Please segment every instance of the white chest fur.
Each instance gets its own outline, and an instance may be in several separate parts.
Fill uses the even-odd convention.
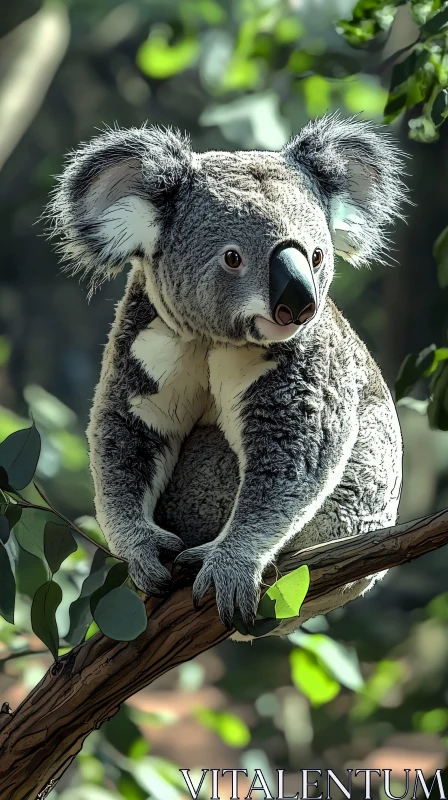
[[[147,374],[157,382],[158,392],[147,396],[138,396],[130,399],[131,408],[146,424],[162,433],[184,438],[195,424],[219,424],[232,447],[236,452],[241,453],[239,414],[244,393],[251,384],[276,365],[272,362],[264,360],[265,350],[254,345],[236,347],[221,344],[209,347],[197,341],[182,341],[160,318],[156,318],[136,339],[132,347],[132,354],[141,363]]]
[[[206,348],[194,341],[183,342],[160,318],[156,318],[149,326],[138,335],[132,347],[132,354],[142,365],[146,373],[157,382],[158,393],[145,396],[138,396],[130,399],[131,408],[148,426],[157,429],[160,433],[175,435],[183,438],[201,415],[206,405],[208,382],[206,356]]]

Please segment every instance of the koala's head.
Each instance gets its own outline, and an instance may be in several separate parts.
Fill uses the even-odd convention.
[[[333,275],[335,253],[356,265],[383,258],[388,242],[385,230],[398,212],[406,191],[402,181],[402,158],[389,136],[370,123],[331,115],[311,122],[279,152],[253,151],[192,153],[188,139],[175,131],[149,127],[107,131],[70,155],[49,207],[52,235],[57,235],[68,270],[89,274],[91,289],[123,268],[126,263],[139,258],[145,271],[149,295],[162,319],[175,331],[190,336],[203,336],[222,341],[267,343],[299,336],[317,322]]]

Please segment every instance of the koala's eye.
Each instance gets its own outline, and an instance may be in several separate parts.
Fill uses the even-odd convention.
[[[320,266],[322,262],[324,257],[323,252],[320,248],[316,248],[313,253],[312,258],[312,264],[315,269]]]
[[[238,269],[241,265],[242,259],[238,251],[234,250],[227,250],[224,255],[224,261],[227,267],[234,269]]]

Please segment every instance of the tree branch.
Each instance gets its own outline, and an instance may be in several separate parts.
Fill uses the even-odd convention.
[[[0,714],[0,797],[5,800],[43,800],[80,750],[89,733],[115,714],[122,702],[172,668],[195,657],[230,635],[219,620],[213,596],[208,596],[198,611],[193,608],[190,588],[176,579],[173,591],[168,598],[147,600],[148,624],[146,631],[134,641],[128,643],[114,642],[99,633],[61,658],[23,702],[14,714]],[[300,615],[302,621],[313,615],[314,606],[332,593],[338,593],[335,603],[342,605],[347,599],[341,591],[345,585],[359,581],[373,574],[410,561],[448,543],[448,509],[417,521],[328,543],[296,552],[282,554],[277,567],[278,572],[266,576],[267,583],[305,563],[310,567],[311,585]]]

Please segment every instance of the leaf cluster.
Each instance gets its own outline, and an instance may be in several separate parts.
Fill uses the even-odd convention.
[[[41,439],[34,422],[30,427],[11,434],[0,445],[0,567],[2,578],[0,585],[0,616],[13,625],[17,594],[31,601],[30,617],[32,629],[57,660],[60,647],[74,646],[83,641],[93,623],[110,638],[125,641],[133,639],[145,630],[147,622],[146,612],[143,600],[129,585],[127,565],[88,537],[82,530],[58,513],[42,495],[45,505],[39,506],[27,500],[21,493],[32,483],[41,451]],[[68,563],[83,542],[87,542],[91,553],[90,569],[82,584],[79,595],[69,606],[70,627],[62,638],[58,629],[57,612],[63,598],[62,588],[55,577],[63,565]]]

